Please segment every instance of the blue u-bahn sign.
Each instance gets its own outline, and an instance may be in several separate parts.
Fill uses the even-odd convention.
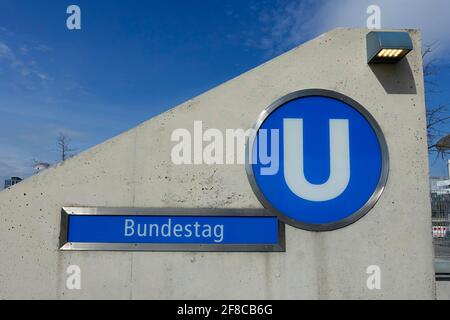
[[[364,215],[375,205],[383,190],[387,180],[389,163],[387,146],[382,131],[372,116],[360,104],[348,97],[332,91],[317,89],[312,89],[292,93],[275,102],[262,113],[255,126],[256,135],[248,141],[248,150],[250,157],[247,163],[247,173],[253,189],[264,206],[276,213],[281,220],[293,226],[307,230],[322,231],[337,229],[353,223]]]
[[[350,98],[332,91],[312,89],[292,93],[280,99],[263,111],[255,126],[254,134],[247,140],[247,172],[252,188],[266,209],[172,208],[115,208],[93,207],[64,207],[61,214],[60,250],[206,251],[285,251],[285,234],[284,223],[307,230],[322,231],[337,229],[353,223],[367,213],[379,199],[387,181],[389,160],[386,142],[380,128],[372,116],[359,104]]]

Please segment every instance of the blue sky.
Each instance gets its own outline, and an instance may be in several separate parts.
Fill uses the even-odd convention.
[[[439,42],[437,48],[430,56],[438,64],[440,72],[435,78],[440,93],[429,96],[429,103],[436,104],[450,102],[449,37],[440,30],[450,30],[450,2],[444,0],[424,1],[376,1],[344,0],[340,1],[236,0],[131,1],[81,0],[0,0],[0,125],[4,131],[0,138],[0,181],[10,176],[28,176],[34,159],[53,163],[57,161],[56,138],[61,131],[72,139],[72,147],[80,152],[128,129],[143,121],[244,72],[334,27],[365,27],[367,18],[366,9],[369,4],[379,4],[382,11],[382,27],[422,28],[425,43]],[[82,12],[82,30],[70,32],[66,27],[66,8],[71,4],[79,5]],[[446,175],[444,162],[432,157],[430,162],[433,175]]]

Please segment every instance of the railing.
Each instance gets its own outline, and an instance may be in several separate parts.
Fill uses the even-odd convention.
[[[435,264],[436,280],[450,280],[450,213],[450,195],[438,195],[434,194],[431,196],[432,218],[432,225],[433,243],[435,255]]]

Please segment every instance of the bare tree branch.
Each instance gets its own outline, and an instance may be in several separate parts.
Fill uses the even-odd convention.
[[[446,158],[450,152],[441,148],[437,143],[439,139],[450,133],[450,132],[442,130],[442,126],[450,122],[450,116],[448,106],[447,104],[436,106],[429,106],[427,103],[427,109],[426,113],[427,121],[427,131],[428,149],[429,153],[436,153],[437,157]],[[428,96],[439,92],[439,90],[433,89],[438,87],[438,83],[435,82],[433,78],[441,71],[441,68],[437,66],[437,60],[433,57],[425,63],[423,73],[426,86],[426,92]],[[423,59],[428,56],[438,47],[438,43],[436,42],[426,46],[422,54]]]
[[[72,156],[71,152],[75,151],[75,149],[70,148],[70,139],[65,134],[61,133],[60,132],[57,141],[57,149],[60,154],[61,160],[64,161],[68,158]]]

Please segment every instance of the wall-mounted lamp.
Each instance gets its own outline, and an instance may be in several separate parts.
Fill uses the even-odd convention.
[[[408,32],[384,31],[371,31],[366,35],[367,47],[367,56],[369,64],[384,63],[397,63],[413,49],[412,41]]]

